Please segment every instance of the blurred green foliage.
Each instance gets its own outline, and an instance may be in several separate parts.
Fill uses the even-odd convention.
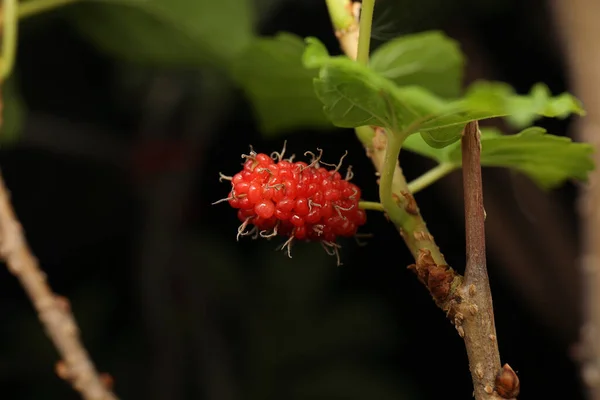
[[[82,34],[103,50],[115,56],[138,63],[150,63],[155,65],[194,68],[209,65],[225,69],[252,41],[254,34],[254,10],[250,1],[240,0],[221,0],[217,1],[195,0],[114,0],[107,2],[99,2],[75,5],[70,12],[70,20]]]
[[[26,107],[18,89],[15,77],[13,76],[8,79],[2,86],[2,96],[3,100],[2,109],[2,122],[0,130],[0,143],[5,144],[10,144],[15,142],[18,138],[24,123],[26,115]]]
[[[267,135],[278,135],[290,129],[330,126],[330,122],[322,111],[322,104],[318,101],[311,82],[317,75],[316,71],[304,68],[301,61],[305,46],[303,39],[295,35],[287,33],[281,33],[273,38],[263,38],[257,37],[233,63],[232,72],[235,80],[244,90],[247,96],[251,101],[260,123],[261,130]]]
[[[369,67],[382,76],[390,80],[399,86],[410,85],[418,85],[442,97],[454,97],[459,96],[462,90],[465,59],[458,43],[441,32],[437,31],[431,31],[401,37],[388,41],[375,50],[372,54]]]

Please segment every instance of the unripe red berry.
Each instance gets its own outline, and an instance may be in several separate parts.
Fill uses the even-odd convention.
[[[292,239],[315,241],[320,241],[337,254],[339,245],[335,244],[337,237],[349,237],[355,235],[358,228],[366,223],[366,212],[357,207],[362,193],[357,186],[344,179],[338,171],[339,167],[330,170],[318,164],[320,156],[313,159],[310,164],[300,161],[282,160],[282,154],[273,153],[278,156],[274,159],[266,154],[252,152],[243,164],[243,169],[231,178],[231,192],[226,200],[234,208],[238,209],[237,217],[243,223],[239,230],[240,235],[248,234],[246,228],[253,225],[264,238],[279,235],[289,237],[285,245],[289,249]]]

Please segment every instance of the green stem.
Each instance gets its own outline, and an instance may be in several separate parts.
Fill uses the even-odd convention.
[[[378,202],[368,201],[359,201],[359,208],[366,210],[368,210],[384,212],[385,210],[382,204]]]
[[[394,176],[398,163],[398,158],[403,141],[403,137],[390,132],[387,139],[387,144],[384,157],[383,167],[381,171],[379,195],[380,193],[380,200],[388,216],[392,222],[399,226],[404,224],[406,213],[398,204],[399,197],[393,194],[393,182]]]
[[[326,0],[326,3],[332,24],[336,31],[342,31],[348,29],[355,23],[355,19],[351,12],[352,0]]]
[[[457,168],[454,164],[448,163],[441,163],[424,174],[420,176],[408,184],[408,188],[411,193],[415,193],[427,187],[456,169]]]
[[[357,61],[363,65],[367,65],[369,60],[370,42],[375,0],[363,0],[361,10],[359,25],[359,35],[358,46]]]
[[[3,83],[10,74],[14,66],[18,34],[18,18],[17,14],[18,6],[17,0],[3,0],[3,33],[1,57],[2,57],[0,68],[0,79]]]
[[[18,18],[23,19],[35,15],[58,8],[65,5],[79,1],[80,0],[30,0],[19,3],[18,8]]]
[[[355,132],[357,137],[364,147],[368,149],[372,148],[373,145],[374,131],[370,126],[361,126],[355,128]]]

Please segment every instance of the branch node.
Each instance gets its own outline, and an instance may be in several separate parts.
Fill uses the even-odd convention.
[[[56,306],[61,310],[64,312],[70,312],[71,308],[69,300],[64,296],[59,295],[55,295],[54,300],[56,302]]]
[[[413,234],[414,239],[418,241],[424,241],[433,242],[434,239],[432,235],[428,232],[422,231],[414,231]]]
[[[433,259],[430,250],[421,248],[415,264],[409,265],[409,269],[416,273],[418,278],[427,288],[437,304],[443,309],[448,308],[443,305],[450,296],[452,284],[457,276],[454,270],[445,265],[437,265]]]
[[[495,382],[495,389],[498,394],[503,398],[507,399],[511,399],[515,398],[519,395],[520,389],[520,382],[518,377],[515,371],[508,364],[504,364],[504,365],[496,377]]]
[[[409,214],[415,216],[413,215],[418,215],[419,213],[418,207],[413,195],[409,192],[408,191],[404,191],[400,194],[405,198],[406,202],[406,204],[404,204],[404,210]]]
[[[384,151],[386,147],[387,143],[387,137],[386,133],[384,129],[380,127],[373,127],[374,131],[373,144],[373,149],[379,151]]]
[[[469,310],[469,311],[473,316],[477,314],[478,310],[478,306],[475,304],[471,304],[468,306]]]
[[[481,363],[477,363],[475,367],[475,372],[476,376],[480,379],[483,379],[484,375],[483,367]]]
[[[476,287],[474,284],[470,284],[468,290],[468,292],[471,297],[475,296],[477,292]]]
[[[63,360],[60,360],[56,363],[55,368],[55,372],[59,378],[60,378],[66,381],[70,380],[70,377],[69,370],[66,364]]]
[[[454,315],[454,320],[453,322],[458,333],[461,338],[464,338],[465,334],[465,333],[464,329],[462,325],[464,320],[464,315],[460,312],[456,312]]]
[[[99,377],[101,381],[108,390],[112,390],[114,386],[114,379],[109,373],[103,372],[105,373],[101,373]]]

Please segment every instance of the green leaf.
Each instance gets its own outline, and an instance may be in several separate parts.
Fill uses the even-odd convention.
[[[11,76],[2,86],[2,98],[3,102],[2,113],[2,125],[0,129],[0,144],[2,145],[11,144],[17,141],[22,130],[26,115],[26,107],[18,89],[14,76]]]
[[[539,83],[533,86],[528,95],[518,95],[510,85],[498,82],[479,81],[472,84],[467,91],[465,99],[465,107],[471,112],[488,112],[493,111],[497,114],[506,116],[509,123],[518,128],[526,127],[540,117],[552,117],[565,118],[571,114],[586,115],[580,102],[567,92],[553,98],[546,85]]]
[[[588,173],[594,169],[594,164],[592,159],[593,147],[586,143],[575,143],[568,138],[547,134],[543,128],[533,127],[513,135],[503,135],[494,130],[482,129],[481,141],[482,145],[481,162],[482,166],[511,168],[527,175],[542,188],[547,189],[555,188],[569,179],[586,180]],[[451,164],[458,168],[462,167],[460,141],[444,148],[434,148],[429,146],[420,135],[413,135],[406,139],[402,148],[433,159],[440,163]]]
[[[243,89],[247,96],[251,101],[259,122],[262,132],[270,136],[283,133],[291,129],[301,128],[330,127],[331,123],[322,111],[322,104],[316,96],[312,83],[317,74],[315,70],[308,70],[302,66],[302,56],[305,46],[304,42],[300,37],[287,33],[281,33],[273,38],[256,38],[234,62],[231,70],[234,78]]]
[[[331,58],[325,45],[317,39],[313,37],[309,37],[305,39],[306,46],[302,56],[302,60],[304,67],[311,69],[318,68],[327,63]],[[339,57],[337,58],[341,59],[344,57]]]
[[[221,66],[239,54],[248,44],[253,36],[253,22],[252,7],[247,0],[112,0],[95,3],[90,2],[72,7],[71,20],[83,35],[95,43],[101,50],[130,61],[173,66],[194,66],[207,64]]]
[[[585,114],[579,101],[569,94],[565,93],[555,97],[551,96],[547,86],[537,83],[527,95],[517,95],[512,87],[504,83],[496,82],[479,81],[472,84],[463,98],[449,103],[445,113],[429,119],[418,128],[426,142],[433,147],[445,147],[459,140],[462,128],[467,122],[498,117],[504,117],[515,127],[522,128],[530,124],[535,120],[541,117],[553,117],[564,118],[573,113],[580,115]]]
[[[393,82],[369,68],[342,56],[333,57],[329,56],[324,46],[316,39],[310,37],[303,57],[304,65],[308,68],[319,68],[319,76],[314,82],[316,94],[324,105],[325,114],[338,127],[356,127],[366,125],[375,125],[384,127],[398,135],[406,136],[419,131],[425,140],[431,147],[442,148],[458,141],[466,122],[499,117],[505,117],[514,124],[526,125],[540,117],[558,117],[563,118],[572,113],[583,115],[584,111],[578,101],[568,93],[552,98],[546,86],[537,84],[528,95],[518,95],[508,84],[492,82],[477,82],[470,86],[464,97],[451,100],[440,97],[421,86],[407,86],[399,87]]]
[[[414,122],[418,120],[431,111],[444,106],[437,98],[419,87],[399,88],[391,81],[380,76],[370,69],[343,56],[330,57],[323,46],[317,39],[307,38],[308,45],[303,56],[304,65],[308,68],[319,68],[319,75],[314,81],[314,87],[318,97],[324,105],[324,110],[329,119],[338,127],[354,127],[366,125],[375,125],[385,127],[398,134],[407,134]]]
[[[394,81],[398,86],[416,85],[421,86],[442,97],[457,97],[460,93],[462,84],[464,61],[463,55],[457,42],[438,31],[430,31],[399,37],[380,46],[371,56],[370,67],[384,77]]]

